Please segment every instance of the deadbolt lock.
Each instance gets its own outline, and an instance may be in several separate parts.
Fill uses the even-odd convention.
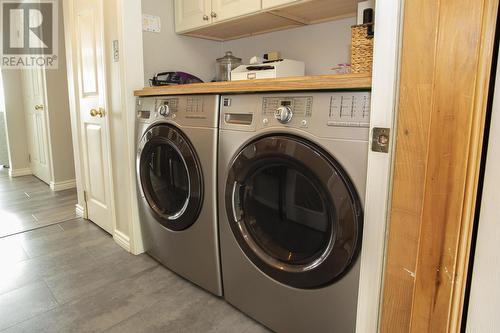
[[[381,128],[375,127],[374,129],[373,127],[372,141],[372,145],[371,150],[375,152],[377,152],[388,153],[389,149],[390,139],[390,129],[388,128]]]

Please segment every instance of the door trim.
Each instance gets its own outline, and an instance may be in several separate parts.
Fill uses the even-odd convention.
[[[83,155],[85,153],[81,130],[79,100],[80,93],[78,87],[78,60],[74,42],[77,37],[75,33],[74,6],[74,0],[63,0],[63,4],[65,35],[65,40],[67,60],[69,99],[70,112],[75,160],[75,169],[78,200],[77,207],[86,207],[84,193],[86,189],[85,168]],[[110,113],[108,111],[104,121],[106,128],[106,153],[109,157],[108,161],[109,165],[108,182],[110,196],[109,200],[111,217],[111,224],[114,236],[116,232],[115,195],[112,173],[113,169],[111,149],[110,128]],[[106,77],[107,69],[105,60],[108,55],[104,44],[105,38],[104,31],[100,33],[100,39],[103,55],[101,60],[104,73],[102,90],[105,96],[104,101],[104,109],[109,111],[109,98],[107,90]],[[102,26],[104,30],[104,20],[103,16],[104,10],[102,2],[99,1],[101,9],[101,16],[97,19],[101,20]],[[84,218],[88,218],[88,213],[85,208],[84,214]]]
[[[390,200],[392,188],[391,182],[394,144],[391,144],[388,154],[369,151],[368,158],[367,179],[364,214],[365,218],[361,254],[361,261],[356,330],[357,333],[372,333],[379,325],[379,319],[381,307],[381,293],[384,270],[384,261]],[[390,142],[394,142],[395,136],[395,124],[399,76],[400,42],[403,0],[394,1],[376,1],[375,18],[376,23],[373,66],[370,123],[370,134],[377,127],[392,128]],[[372,146],[371,135],[369,145]]]

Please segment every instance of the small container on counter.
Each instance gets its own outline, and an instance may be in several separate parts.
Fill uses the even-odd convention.
[[[217,59],[216,70],[216,76],[215,81],[231,81],[231,71],[242,64],[242,59],[234,56],[231,51],[227,51],[225,56]]]

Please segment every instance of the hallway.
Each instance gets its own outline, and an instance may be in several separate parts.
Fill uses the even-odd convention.
[[[57,192],[53,192],[48,185],[33,176],[26,176],[10,178],[8,174],[8,169],[0,167],[0,238],[17,233],[35,229],[67,220],[76,218],[75,206],[77,202],[76,189],[71,189]]]

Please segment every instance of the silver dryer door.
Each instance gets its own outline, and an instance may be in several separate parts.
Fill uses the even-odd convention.
[[[198,217],[203,203],[203,177],[200,162],[192,145],[181,130],[171,125],[161,124],[152,127],[144,134],[139,144],[137,163],[137,175],[144,198],[157,221],[165,227],[171,230],[178,231],[186,229],[192,225]]]
[[[236,156],[230,165],[225,191],[226,211],[231,229],[240,247],[249,259],[265,274],[286,285],[304,289],[319,288],[332,283],[344,275],[350,268],[354,262],[361,246],[362,225],[363,217],[361,202],[357,192],[347,174],[336,160],[320,147],[300,137],[285,135],[273,135],[260,138],[246,145]]]

